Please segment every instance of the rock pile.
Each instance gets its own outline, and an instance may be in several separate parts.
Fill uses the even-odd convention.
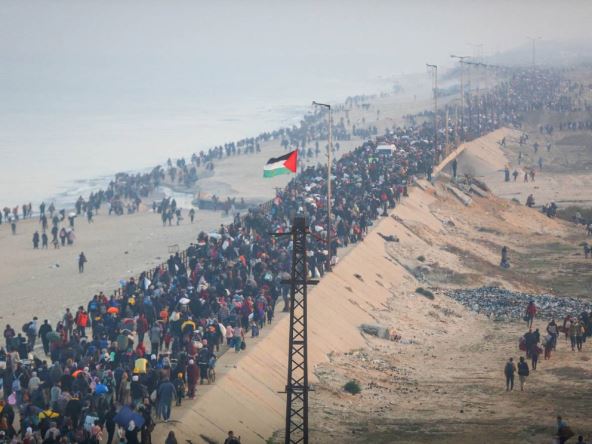
[[[561,297],[545,294],[538,295],[512,291],[497,287],[482,287],[473,289],[451,290],[445,294],[473,311],[483,314],[493,320],[500,321],[506,321],[518,319],[523,319],[527,304],[533,299],[538,309],[537,318],[550,319],[562,320],[566,315],[578,315],[584,311],[590,311],[592,307],[590,302],[575,298]]]

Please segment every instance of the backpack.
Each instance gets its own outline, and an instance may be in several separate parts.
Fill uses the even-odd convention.
[[[508,377],[509,376],[513,374],[513,364],[509,362],[507,362],[505,368],[505,373]]]
[[[27,321],[24,325],[23,323],[22,329],[21,329],[23,333],[27,334],[31,323],[32,321],[28,322]]]

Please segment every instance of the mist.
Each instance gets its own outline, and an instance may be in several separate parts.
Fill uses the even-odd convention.
[[[288,2],[266,1],[230,2],[176,1],[166,2],[58,0],[42,2],[2,0],[0,13],[0,153],[3,159],[0,175],[6,181],[24,181],[24,191],[65,189],[67,181],[129,169],[142,168],[219,143],[292,123],[309,109],[311,100],[340,101],[349,95],[377,92],[389,88],[385,80],[401,74],[425,73],[425,62],[452,67],[450,53],[491,56],[510,50],[523,50],[525,64],[530,61],[530,36],[541,36],[540,47],[550,42],[568,42],[574,47],[592,37],[588,22],[592,14],[592,3],[581,1],[570,2],[502,1],[310,1]],[[25,164],[29,174],[14,176]]]

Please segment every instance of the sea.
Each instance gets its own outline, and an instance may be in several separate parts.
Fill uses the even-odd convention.
[[[408,34],[391,23],[390,15],[398,8],[385,4],[373,20],[365,20],[360,30],[358,17],[368,11],[362,1],[347,5],[348,14],[326,27],[323,18],[346,12],[341,2],[234,2],[226,0],[217,2],[180,0],[173,5],[156,1],[125,1],[57,0],[49,2],[22,1],[3,2],[0,12],[0,207],[54,201],[58,207],[70,204],[79,196],[105,186],[116,172],[142,172],[175,158],[184,157],[208,148],[283,127],[297,125],[304,114],[312,111],[312,102],[341,103],[349,96],[392,92],[401,73],[420,72],[423,79],[428,80],[423,58],[430,56],[389,37],[389,28]],[[432,53],[447,56],[440,48]],[[424,92],[430,93],[429,80]]]
[[[29,88],[2,91],[0,105],[0,207],[20,205],[31,201],[35,207],[41,202],[55,202],[58,207],[71,205],[77,198],[106,186],[117,172],[142,172],[163,164],[170,158],[188,157],[195,152],[228,142],[258,135],[262,132],[298,124],[304,114],[312,112],[312,100],[341,104],[349,95],[388,92],[395,83],[392,78],[374,77],[343,79],[327,78],[301,79],[287,86],[281,79],[273,86],[273,79],[263,77],[249,83],[248,88],[228,86],[222,82],[204,86],[201,92],[198,81],[190,85],[194,88],[150,88],[145,85],[135,89],[122,87],[100,88],[73,88],[71,83],[46,85],[28,84]]]

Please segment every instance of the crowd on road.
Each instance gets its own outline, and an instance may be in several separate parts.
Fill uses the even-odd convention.
[[[247,347],[246,336],[257,337],[260,330],[273,321],[277,300],[283,300],[282,310],[287,312],[289,288],[281,282],[289,276],[292,245],[287,237],[274,237],[269,233],[288,233],[294,216],[305,213],[312,238],[308,246],[308,267],[313,277],[322,275],[335,263],[337,248],[363,240],[370,226],[407,194],[407,186],[419,175],[430,179],[433,166],[443,155],[443,145],[434,146],[434,128],[431,118],[422,123],[396,128],[342,156],[332,170],[334,193],[332,225],[328,228],[325,169],[319,165],[305,168],[265,207],[253,209],[212,233],[201,232],[187,250],[173,255],[163,265],[123,282],[119,291],[109,296],[100,291],[76,311],[66,310],[56,324],[34,318],[23,326],[7,326],[4,330],[5,346],[0,351],[3,398],[0,404],[0,440],[29,443],[99,442],[105,432],[108,442],[148,443],[156,420],[170,421],[173,403],[180,404],[184,398],[196,398],[199,386],[215,380],[216,360],[221,352],[231,350],[238,354]],[[477,99],[479,117],[463,129],[466,134],[484,133],[503,125],[519,126],[523,111],[542,108],[554,102],[558,77],[554,71],[538,70],[533,80],[531,70],[518,70],[506,81]],[[87,214],[105,199],[144,197],[155,184],[152,176],[127,176],[89,204],[80,204],[79,214]],[[212,156],[241,149],[257,149],[257,139],[227,148],[219,147]],[[398,149],[390,153],[378,153],[376,145],[383,142],[393,142]],[[302,136],[303,126],[280,135]],[[42,348],[35,348],[38,339]]]

